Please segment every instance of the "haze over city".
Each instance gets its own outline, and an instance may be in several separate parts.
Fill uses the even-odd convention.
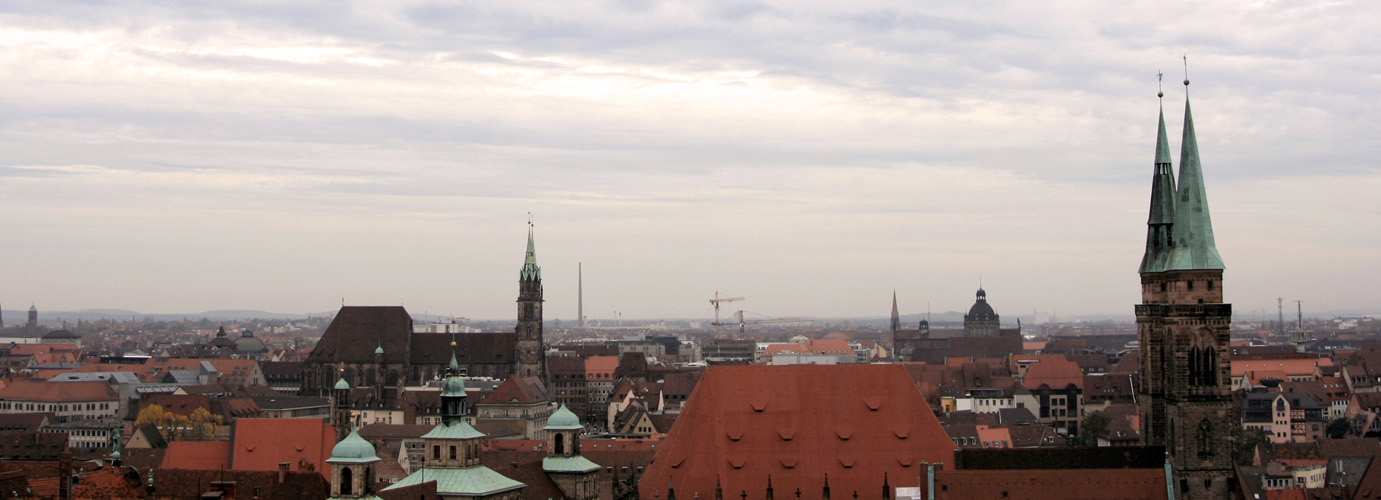
[[[388,2],[257,5],[11,1],[0,4],[0,108],[0,242],[7,309],[120,308],[152,313],[242,309],[305,313],[352,305],[403,305],[415,313],[510,319],[531,212],[549,319],[575,320],[577,263],[583,263],[585,314],[590,317],[709,318],[713,292],[749,297],[740,308],[771,316],[884,316],[895,290],[905,314],[968,309],[980,280],[1002,316],[1131,315],[1143,246],[1154,149],[1159,71],[1172,150],[1179,149],[1187,70],[1218,249],[1227,265],[1225,294],[1239,317],[1275,313],[1276,297],[1304,301],[1305,311],[1376,312],[1370,286],[1381,273],[1377,111],[1381,8],[1373,3],[1135,3],[1124,5],[918,5],[908,2],[855,2],[809,7],[790,2],[471,4]]]

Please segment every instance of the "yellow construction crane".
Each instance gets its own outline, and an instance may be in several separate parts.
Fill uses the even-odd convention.
[[[719,334],[719,328],[723,323],[720,322],[720,302],[729,302],[745,300],[745,297],[727,297],[721,298],[719,293],[717,290],[714,297],[709,302],[714,306],[715,316],[714,322],[712,324],[715,328],[715,333],[717,337]]]

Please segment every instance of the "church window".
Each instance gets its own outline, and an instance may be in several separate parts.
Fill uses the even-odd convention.
[[[441,458],[441,449],[439,445],[434,445],[433,448],[433,459],[438,460],[442,459]]]
[[[449,449],[449,458],[454,461],[457,457],[457,447],[455,446],[450,446]]]
[[[352,478],[353,473],[349,466],[341,469],[341,479],[340,492],[342,496],[351,495],[353,483]]]
[[[1190,292],[1194,290],[1194,281],[1190,279],[1187,283],[1187,288]]]
[[[554,444],[554,450],[555,454],[560,455],[564,454],[564,433],[557,433],[555,437]]]
[[[1198,435],[1199,457],[1207,457],[1213,455],[1212,440],[1212,426],[1207,419],[1203,419],[1199,424],[1198,429]],[[1205,487],[1209,486],[1206,482]]]
[[[1207,284],[1207,289],[1210,291],[1214,290],[1214,282],[1213,280],[1209,280],[1205,283]]]

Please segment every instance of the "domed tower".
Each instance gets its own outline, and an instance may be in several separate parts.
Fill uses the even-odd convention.
[[[336,444],[327,462],[331,468],[331,499],[362,499],[366,500],[379,499],[374,490],[377,463],[381,460],[375,453],[375,448],[361,437],[356,431],[351,431],[347,436]]]
[[[536,377],[546,384],[543,338],[543,292],[540,266],[536,264],[533,232],[530,226],[524,263],[520,271],[520,292],[517,300],[518,310],[518,321],[515,330],[516,334],[515,351],[516,359],[515,374],[521,377]]]
[[[600,465],[589,460],[580,455],[580,435],[583,429],[577,416],[562,404],[558,410],[549,417],[545,430],[547,431],[547,455],[543,460],[543,469],[558,486],[566,497],[575,500],[593,500],[599,497],[599,486],[597,480],[597,472],[601,469]]]
[[[459,364],[454,352],[441,391],[442,421],[423,436],[425,457],[423,467],[385,490],[390,490],[431,481],[437,482],[437,494],[444,498],[499,499],[522,499],[522,490],[526,487],[524,483],[511,479],[483,465],[480,460],[480,448],[486,435],[472,427],[465,418],[466,393],[464,380],[459,374]]]
[[[334,386],[332,392],[332,408],[331,421],[337,435],[337,442],[342,441],[349,434],[351,426],[351,407],[349,401],[350,385],[342,376]]]
[[[976,293],[976,301],[964,318],[964,336],[969,337],[977,337],[998,336],[1000,327],[999,316],[987,302],[985,290],[980,287]]]

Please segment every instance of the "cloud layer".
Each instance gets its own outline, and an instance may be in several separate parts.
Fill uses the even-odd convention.
[[[534,214],[551,318],[575,319],[575,263],[584,261],[588,317],[709,317],[713,291],[749,296],[742,308],[764,315],[885,315],[895,288],[906,311],[966,309],[980,277],[1004,317],[1127,313],[1138,299],[1135,271],[1142,250],[1156,118],[1156,71],[1165,71],[1166,112],[1176,150],[1185,94],[1180,54],[1188,53],[1196,122],[1220,250],[1228,264],[1228,295],[1242,318],[1274,308],[1276,295],[1326,309],[1373,308],[1367,277],[1381,275],[1378,189],[1379,8],[1369,3],[1018,4],[920,6],[908,1],[803,7],[796,2],[310,3],[16,2],[0,5],[0,196],[6,303],[33,302],[48,310],[111,306],[158,313],[241,307],[296,312],[331,310],[338,304],[403,304],[413,311],[491,318],[511,317],[528,211]]]

